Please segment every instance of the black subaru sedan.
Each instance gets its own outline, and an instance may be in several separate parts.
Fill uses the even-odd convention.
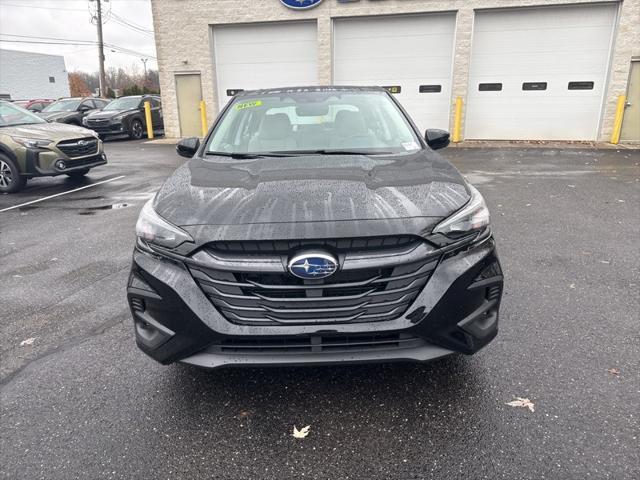
[[[133,317],[136,342],[145,353],[162,363],[182,362],[203,367],[334,364],[401,361],[422,362],[455,353],[473,354],[497,336],[503,277],[489,223],[489,213],[481,194],[434,150],[448,146],[448,132],[428,129],[423,137],[398,102],[383,88],[309,87],[242,92],[229,102],[204,140],[184,139],[177,146],[178,153],[191,159],[175,171],[142,210],[136,228],[137,237],[127,295]]]

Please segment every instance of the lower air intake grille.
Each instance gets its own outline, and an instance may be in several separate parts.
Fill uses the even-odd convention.
[[[408,334],[391,332],[387,333],[360,335],[336,336],[277,337],[228,339],[211,346],[208,350],[223,353],[248,354],[254,355],[259,354],[280,354],[360,352],[418,347],[427,344],[423,339]]]
[[[131,305],[134,311],[143,312],[144,312],[145,308],[145,304],[144,300],[140,298],[133,297],[130,299]]]

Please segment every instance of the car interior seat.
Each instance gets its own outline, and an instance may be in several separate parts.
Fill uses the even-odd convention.
[[[258,134],[251,139],[249,143],[249,151],[256,152],[279,151],[295,149],[298,145],[293,137],[292,126],[288,116],[284,113],[278,113],[265,116],[260,127]]]

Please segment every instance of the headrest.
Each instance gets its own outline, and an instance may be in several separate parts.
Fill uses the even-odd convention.
[[[283,139],[289,137],[292,129],[289,117],[283,113],[278,113],[276,114],[266,115],[261,126],[259,137],[262,139]]]

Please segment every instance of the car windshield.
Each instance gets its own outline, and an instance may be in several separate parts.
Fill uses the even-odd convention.
[[[139,97],[123,97],[112,101],[105,106],[103,110],[107,111],[114,110],[126,110],[131,109],[138,108],[141,98]]]
[[[210,138],[205,151],[211,154],[255,154],[275,152],[295,154],[316,153],[328,153],[399,154],[418,150],[423,148],[405,116],[386,92],[372,90],[331,90],[288,92],[270,92],[263,95],[249,94],[236,98],[226,111]]]
[[[44,108],[42,112],[50,112],[71,111],[75,111],[78,107],[81,101],[76,99],[69,99],[67,100],[60,100],[53,103]]]
[[[25,109],[14,104],[6,102],[0,102],[0,127],[4,127],[29,124],[35,124],[46,123],[46,121]]]

